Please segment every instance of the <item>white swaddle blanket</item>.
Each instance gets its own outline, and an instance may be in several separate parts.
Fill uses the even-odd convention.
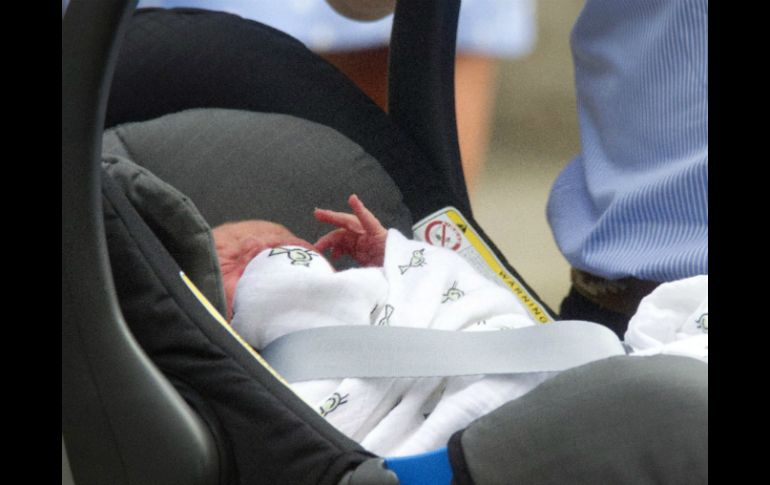
[[[248,265],[238,284],[234,299],[232,327],[257,349],[263,348],[277,338],[300,329],[337,325],[385,325],[471,331],[501,330],[535,325],[527,311],[511,292],[486,279],[454,252],[407,239],[397,231],[389,230],[383,268],[358,268],[337,272],[320,254],[297,247],[284,247],[263,251]],[[301,382],[291,386],[304,400],[314,406],[333,425],[371,451],[384,456],[397,456],[425,452],[445,445],[452,433],[467,426],[473,420],[526,393],[548,378],[548,374],[407,379],[353,379]]]
[[[642,300],[636,312],[629,322],[629,327],[624,337],[626,343],[634,350],[633,355],[641,356],[659,354],[665,354],[687,356],[708,362],[708,275],[701,275],[662,284]]]

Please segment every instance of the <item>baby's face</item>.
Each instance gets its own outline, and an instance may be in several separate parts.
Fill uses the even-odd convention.
[[[213,229],[214,240],[223,278],[223,284],[227,302],[228,312],[227,319],[231,318],[233,297],[237,283],[249,262],[263,250],[278,246],[293,245],[315,250],[311,244],[297,237],[282,225],[266,221],[252,220],[224,224]]]

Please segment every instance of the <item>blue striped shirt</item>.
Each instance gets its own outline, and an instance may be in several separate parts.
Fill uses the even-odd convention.
[[[587,0],[571,36],[578,104],[581,152],[561,173],[552,188],[547,209],[549,222],[560,250],[574,267],[611,279],[630,276],[645,280],[668,281],[708,272],[708,0]]]

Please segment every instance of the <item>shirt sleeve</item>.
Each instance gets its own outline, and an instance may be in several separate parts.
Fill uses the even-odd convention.
[[[610,279],[627,277],[662,282],[708,273],[708,0],[669,1],[661,0],[587,0],[572,33],[571,42],[574,63],[581,151],[559,175],[552,188],[547,208],[548,218],[558,247],[573,267]]]

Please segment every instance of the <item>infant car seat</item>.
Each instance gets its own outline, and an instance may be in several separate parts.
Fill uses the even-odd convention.
[[[343,209],[346,194],[357,192],[386,225],[410,233],[414,223],[449,205],[457,210],[466,226],[547,321],[553,316],[508,264],[473,219],[463,180],[457,145],[452,84],[453,46],[459,1],[399,2],[395,17],[391,53],[389,115],[384,114],[345,77],[288,36],[260,24],[228,14],[194,10],[147,10],[131,16],[135,2],[72,0],[62,23],[62,413],[63,483],[218,484],[288,483],[303,484],[419,483],[426,478],[463,483],[486,483],[515,475],[495,448],[521,421],[502,410],[455,437],[450,447],[451,473],[446,452],[425,457],[415,479],[395,461],[388,465],[334,429],[290,390],[281,378],[221,320],[221,284],[212,254],[209,226],[236,219],[265,218],[284,223],[301,237],[312,240],[324,231],[310,216],[314,205]],[[632,474],[644,467],[630,461],[623,465]],[[118,57],[116,48],[125,34],[125,48]],[[682,388],[682,375],[670,387]],[[590,484],[599,475],[582,477]]]

